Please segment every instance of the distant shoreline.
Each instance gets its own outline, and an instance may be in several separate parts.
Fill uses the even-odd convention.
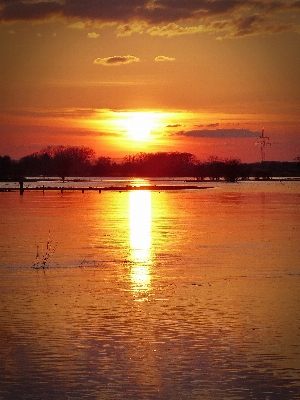
[[[0,183],[9,182],[19,182],[21,181],[25,183],[34,182],[66,182],[98,182],[104,180],[110,179],[115,180],[113,179],[123,178],[127,180],[139,179],[143,180],[160,181],[180,181],[188,183],[223,183],[230,183],[224,179],[215,180],[213,179],[186,179],[179,177],[121,177],[108,176],[106,177],[91,177],[90,179],[83,177],[82,179],[78,178],[68,178],[63,181],[61,178],[57,177],[27,178],[26,177],[10,178],[0,178]],[[298,177],[281,177],[259,178],[239,179],[235,182],[242,182],[275,181],[300,181],[300,176]],[[154,184],[150,186],[155,186]]]

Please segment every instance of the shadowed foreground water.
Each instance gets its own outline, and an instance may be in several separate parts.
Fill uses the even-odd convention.
[[[218,186],[214,189],[200,192],[142,192],[87,194],[29,193],[22,197],[15,193],[1,193],[0,296],[0,399],[264,399],[300,399],[299,224],[299,184],[288,185],[253,183]],[[48,240],[53,251],[47,262],[48,269],[31,269],[34,263],[39,267]],[[39,261],[35,260],[38,246]]]

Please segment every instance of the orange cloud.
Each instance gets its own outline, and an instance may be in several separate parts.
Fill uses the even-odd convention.
[[[170,38],[174,36],[189,35],[205,31],[205,29],[203,25],[195,26],[183,27],[177,24],[173,23],[170,23],[164,26],[154,26],[148,29],[146,32],[152,36],[165,36]]]
[[[117,27],[116,31],[116,35],[119,37],[131,36],[133,33],[137,33],[140,34],[144,33],[144,24],[140,23],[132,23],[130,24],[122,24]]]
[[[105,58],[98,58],[94,60],[94,64],[98,64],[106,66],[117,66],[127,64],[129,64],[133,62],[139,62],[140,60],[139,58],[131,55],[128,55],[124,56],[113,56]]]
[[[100,35],[94,32],[88,33],[88,38],[90,38],[94,39],[99,37]]]

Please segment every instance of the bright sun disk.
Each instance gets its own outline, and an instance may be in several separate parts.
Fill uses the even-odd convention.
[[[141,141],[145,140],[150,136],[151,132],[154,127],[154,122],[152,113],[142,112],[137,112],[131,114],[126,124],[126,127],[128,134],[131,139]]]

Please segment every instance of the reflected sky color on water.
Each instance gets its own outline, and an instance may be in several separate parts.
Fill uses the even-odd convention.
[[[300,184],[254,183],[216,185],[214,189],[205,191],[157,192],[144,191],[93,193],[25,193],[23,197],[15,193],[0,193],[1,228],[0,236],[0,399],[78,399],[221,400],[260,399],[267,400],[300,399],[300,313],[299,270]],[[46,251],[48,239],[55,250],[49,259],[46,271],[33,269],[38,245],[40,254]]]

